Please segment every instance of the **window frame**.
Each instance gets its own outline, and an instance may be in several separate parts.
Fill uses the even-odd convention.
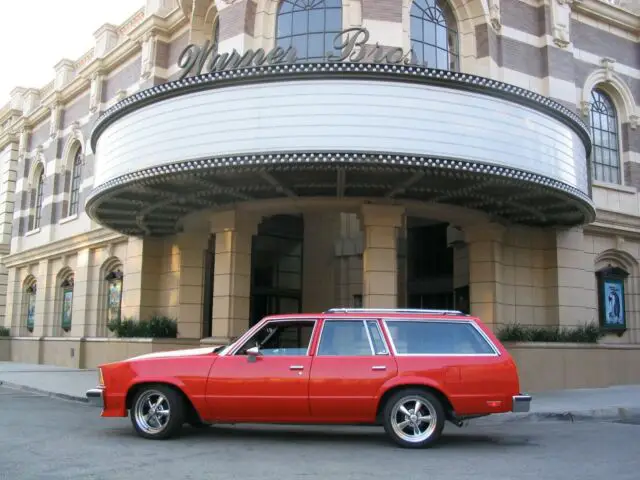
[[[245,355],[238,355],[238,352],[246,342],[261,330],[267,327],[271,324],[278,323],[305,322],[312,322],[313,326],[308,347],[305,355],[285,355],[288,356],[304,356],[308,357],[311,356],[311,350],[314,344],[315,335],[318,327],[319,318],[283,318],[281,319],[270,319],[262,323],[257,324],[234,342],[223,350],[219,355],[232,357]],[[280,358],[284,356],[270,356],[268,355],[263,358]]]
[[[372,358],[384,356],[390,356],[390,349],[383,332],[380,327],[380,323],[378,318],[325,318],[319,332],[315,353],[316,357],[328,358],[345,357],[349,358],[362,357],[370,357]],[[320,348],[325,327],[326,324],[333,322],[360,322],[365,330],[370,350],[370,355],[351,355],[341,354],[337,355],[323,354],[320,353]],[[387,353],[383,354],[377,354],[373,344],[373,340],[369,331],[367,323],[367,322],[371,321],[375,322],[381,337],[386,347]]]
[[[624,165],[622,145],[622,136],[621,121],[619,112],[613,97],[604,89],[600,85],[596,85],[591,90],[589,94],[589,99],[591,103],[589,110],[589,128],[591,135],[594,140],[590,162],[591,174],[593,180],[607,185],[620,186],[624,186],[625,182],[624,173]],[[595,131],[597,130],[608,136],[615,135],[616,144],[614,149],[610,147],[605,147],[601,145],[596,145],[595,140]],[[615,152],[617,162],[616,166],[609,165],[602,162],[596,162],[596,148],[603,152]],[[615,132],[598,127],[596,128],[593,121],[595,113],[601,118],[613,118],[615,125]],[[618,178],[614,181],[597,178],[597,165],[602,168],[603,172],[615,170]],[[610,111],[606,113],[598,112],[594,112],[595,105],[594,98],[596,95],[599,97],[598,101],[604,103],[605,107],[610,107]]]
[[[35,187],[32,191],[33,199],[33,215],[28,216],[34,220],[28,225],[28,232],[37,231],[40,227],[42,211],[44,182],[45,182],[45,170],[42,164],[38,167],[37,176],[35,183]]]
[[[453,8],[449,0],[435,0],[433,8],[428,6],[426,9],[415,0],[411,0],[408,9],[409,27],[408,25],[409,46],[419,66],[424,66],[424,50],[427,46],[436,53],[436,64],[432,65],[427,63],[426,67],[431,68],[460,73],[462,56],[460,52],[461,38],[459,27]],[[420,18],[414,12],[414,7],[422,12],[421,21],[421,26],[424,33],[424,23],[428,23],[432,25],[436,28],[441,27],[446,30],[447,44],[447,49],[443,48],[438,45],[428,43],[422,34],[422,40],[414,39],[411,23],[413,18]],[[430,20],[425,17],[428,9],[433,9],[439,11],[443,18],[444,24],[440,23],[436,19]],[[439,66],[437,62],[437,55],[439,51],[447,52],[447,63],[446,67]],[[419,59],[414,46],[414,41],[421,44],[423,53],[423,58]],[[455,66],[451,68],[452,59]],[[449,19],[453,24],[453,29],[450,24]],[[455,44],[451,45],[452,38]]]
[[[333,39],[344,30],[344,6],[342,1],[339,2],[341,6],[337,7],[327,6],[326,0],[322,0],[322,6],[308,9],[300,7],[298,4],[304,0],[282,0],[277,3],[275,11],[275,24],[273,46],[283,48],[285,52],[290,47],[295,48],[297,56],[295,64],[300,64],[326,62],[328,53],[340,55],[342,52],[333,51],[329,52],[326,51],[326,38],[333,35]],[[284,36],[277,36],[282,15],[291,15],[290,25],[293,27],[293,16],[296,11],[309,12],[314,10],[323,11],[323,20],[324,24],[322,32],[312,32],[307,28],[303,34],[293,34],[293,28],[289,34]],[[324,41],[322,58],[308,56],[309,52],[309,38],[313,35],[322,35]],[[335,32],[327,30],[327,10],[339,10],[340,14],[340,22],[338,30]],[[294,38],[302,36],[306,37],[306,50],[304,54],[295,47]],[[291,5],[291,12],[281,13],[281,11],[285,2]],[[281,40],[287,40],[288,46],[280,45]],[[308,20],[310,15],[307,13],[307,27],[309,26]]]
[[[440,319],[436,318],[432,319],[419,319],[397,318],[383,318],[382,321],[387,338],[391,346],[394,356],[401,357],[498,357],[502,355],[499,349],[483,330],[472,320],[462,320]],[[488,344],[494,353],[398,353],[395,343],[387,322],[395,322],[437,323],[460,324],[471,325]]]
[[[82,181],[82,169],[83,163],[82,154],[82,147],[78,147],[73,157],[70,175],[68,207],[66,214],[66,219],[74,215],[78,215],[79,211],[80,197],[79,198]],[[74,181],[77,180],[77,184],[74,189]],[[75,189],[75,201],[73,200],[74,196],[74,191]]]

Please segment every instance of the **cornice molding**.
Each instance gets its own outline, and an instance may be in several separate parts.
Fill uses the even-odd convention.
[[[61,105],[66,105],[89,90],[91,78],[94,74],[108,75],[112,71],[135,54],[140,52],[140,40],[147,34],[157,35],[162,41],[169,41],[173,33],[183,26],[187,20],[180,9],[176,7],[168,16],[163,18],[156,15],[149,16],[127,34],[125,39],[103,57],[93,59],[83,66],[77,73],[73,80],[62,89],[58,91],[53,91],[41,99],[40,105],[26,116],[22,116],[26,122],[32,125],[37,125],[46,120],[52,103],[57,102]]]
[[[30,249],[10,254],[0,259],[0,263],[4,265],[8,268],[14,268],[37,263],[42,260],[71,254],[89,247],[95,248],[112,243],[116,243],[126,241],[128,237],[117,232],[103,228],[99,228],[82,234],[70,237]]]
[[[640,216],[636,216],[619,212],[597,208],[596,219],[593,223],[585,226],[584,230],[591,233],[611,235],[613,233],[617,233],[629,238],[633,238],[640,239]]]
[[[576,12],[619,28],[637,35],[640,35],[640,16],[623,8],[607,3],[601,0],[574,0],[572,9]]]

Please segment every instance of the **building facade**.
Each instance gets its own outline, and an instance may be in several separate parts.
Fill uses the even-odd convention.
[[[2,300],[0,321],[12,334],[3,342],[6,359],[87,367],[142,351],[232,340],[266,314],[320,311],[335,306],[455,308],[477,315],[494,328],[513,323],[572,327],[595,321],[607,329],[607,335],[579,360],[597,370],[601,383],[639,381],[631,366],[640,362],[640,134],[640,11],[633,1],[553,0],[150,0],[120,26],[105,24],[95,32],[95,46],[79,60],[62,59],[56,66],[54,81],[42,88],[16,88],[0,114]],[[147,319],[155,314],[178,319],[178,340],[116,340],[109,323],[120,318]],[[522,369],[535,373],[533,349],[518,356]],[[615,365],[615,373],[592,366],[604,360]],[[569,384],[567,366],[563,377],[540,386]]]

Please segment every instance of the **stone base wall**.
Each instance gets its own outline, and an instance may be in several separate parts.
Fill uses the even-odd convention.
[[[545,343],[520,343],[504,344],[514,358],[519,370],[521,388],[523,392],[532,393],[562,389],[589,388],[599,388],[619,385],[640,384],[640,371],[637,367],[640,363],[640,345],[604,345]]]
[[[522,392],[532,393],[571,388],[595,388],[629,384],[640,384],[640,345],[595,345],[528,343],[505,344],[518,366]],[[43,338],[39,339],[14,337],[10,338],[0,338],[0,361],[11,361],[25,363],[58,365],[71,368],[92,369],[99,365],[149,353],[197,347],[202,343],[198,340],[164,339],[109,339],[97,338],[73,339]]]
[[[0,361],[11,361],[21,363],[43,364],[80,369],[92,369],[101,364],[118,361],[143,354],[197,347],[201,344],[199,340],[132,338],[134,339],[104,338],[55,338],[14,337],[10,338],[0,338]]]

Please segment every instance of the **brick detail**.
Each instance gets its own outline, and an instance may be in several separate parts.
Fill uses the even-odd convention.
[[[362,0],[362,13],[363,19],[376,20],[400,23],[402,22],[402,1],[394,0]]]

